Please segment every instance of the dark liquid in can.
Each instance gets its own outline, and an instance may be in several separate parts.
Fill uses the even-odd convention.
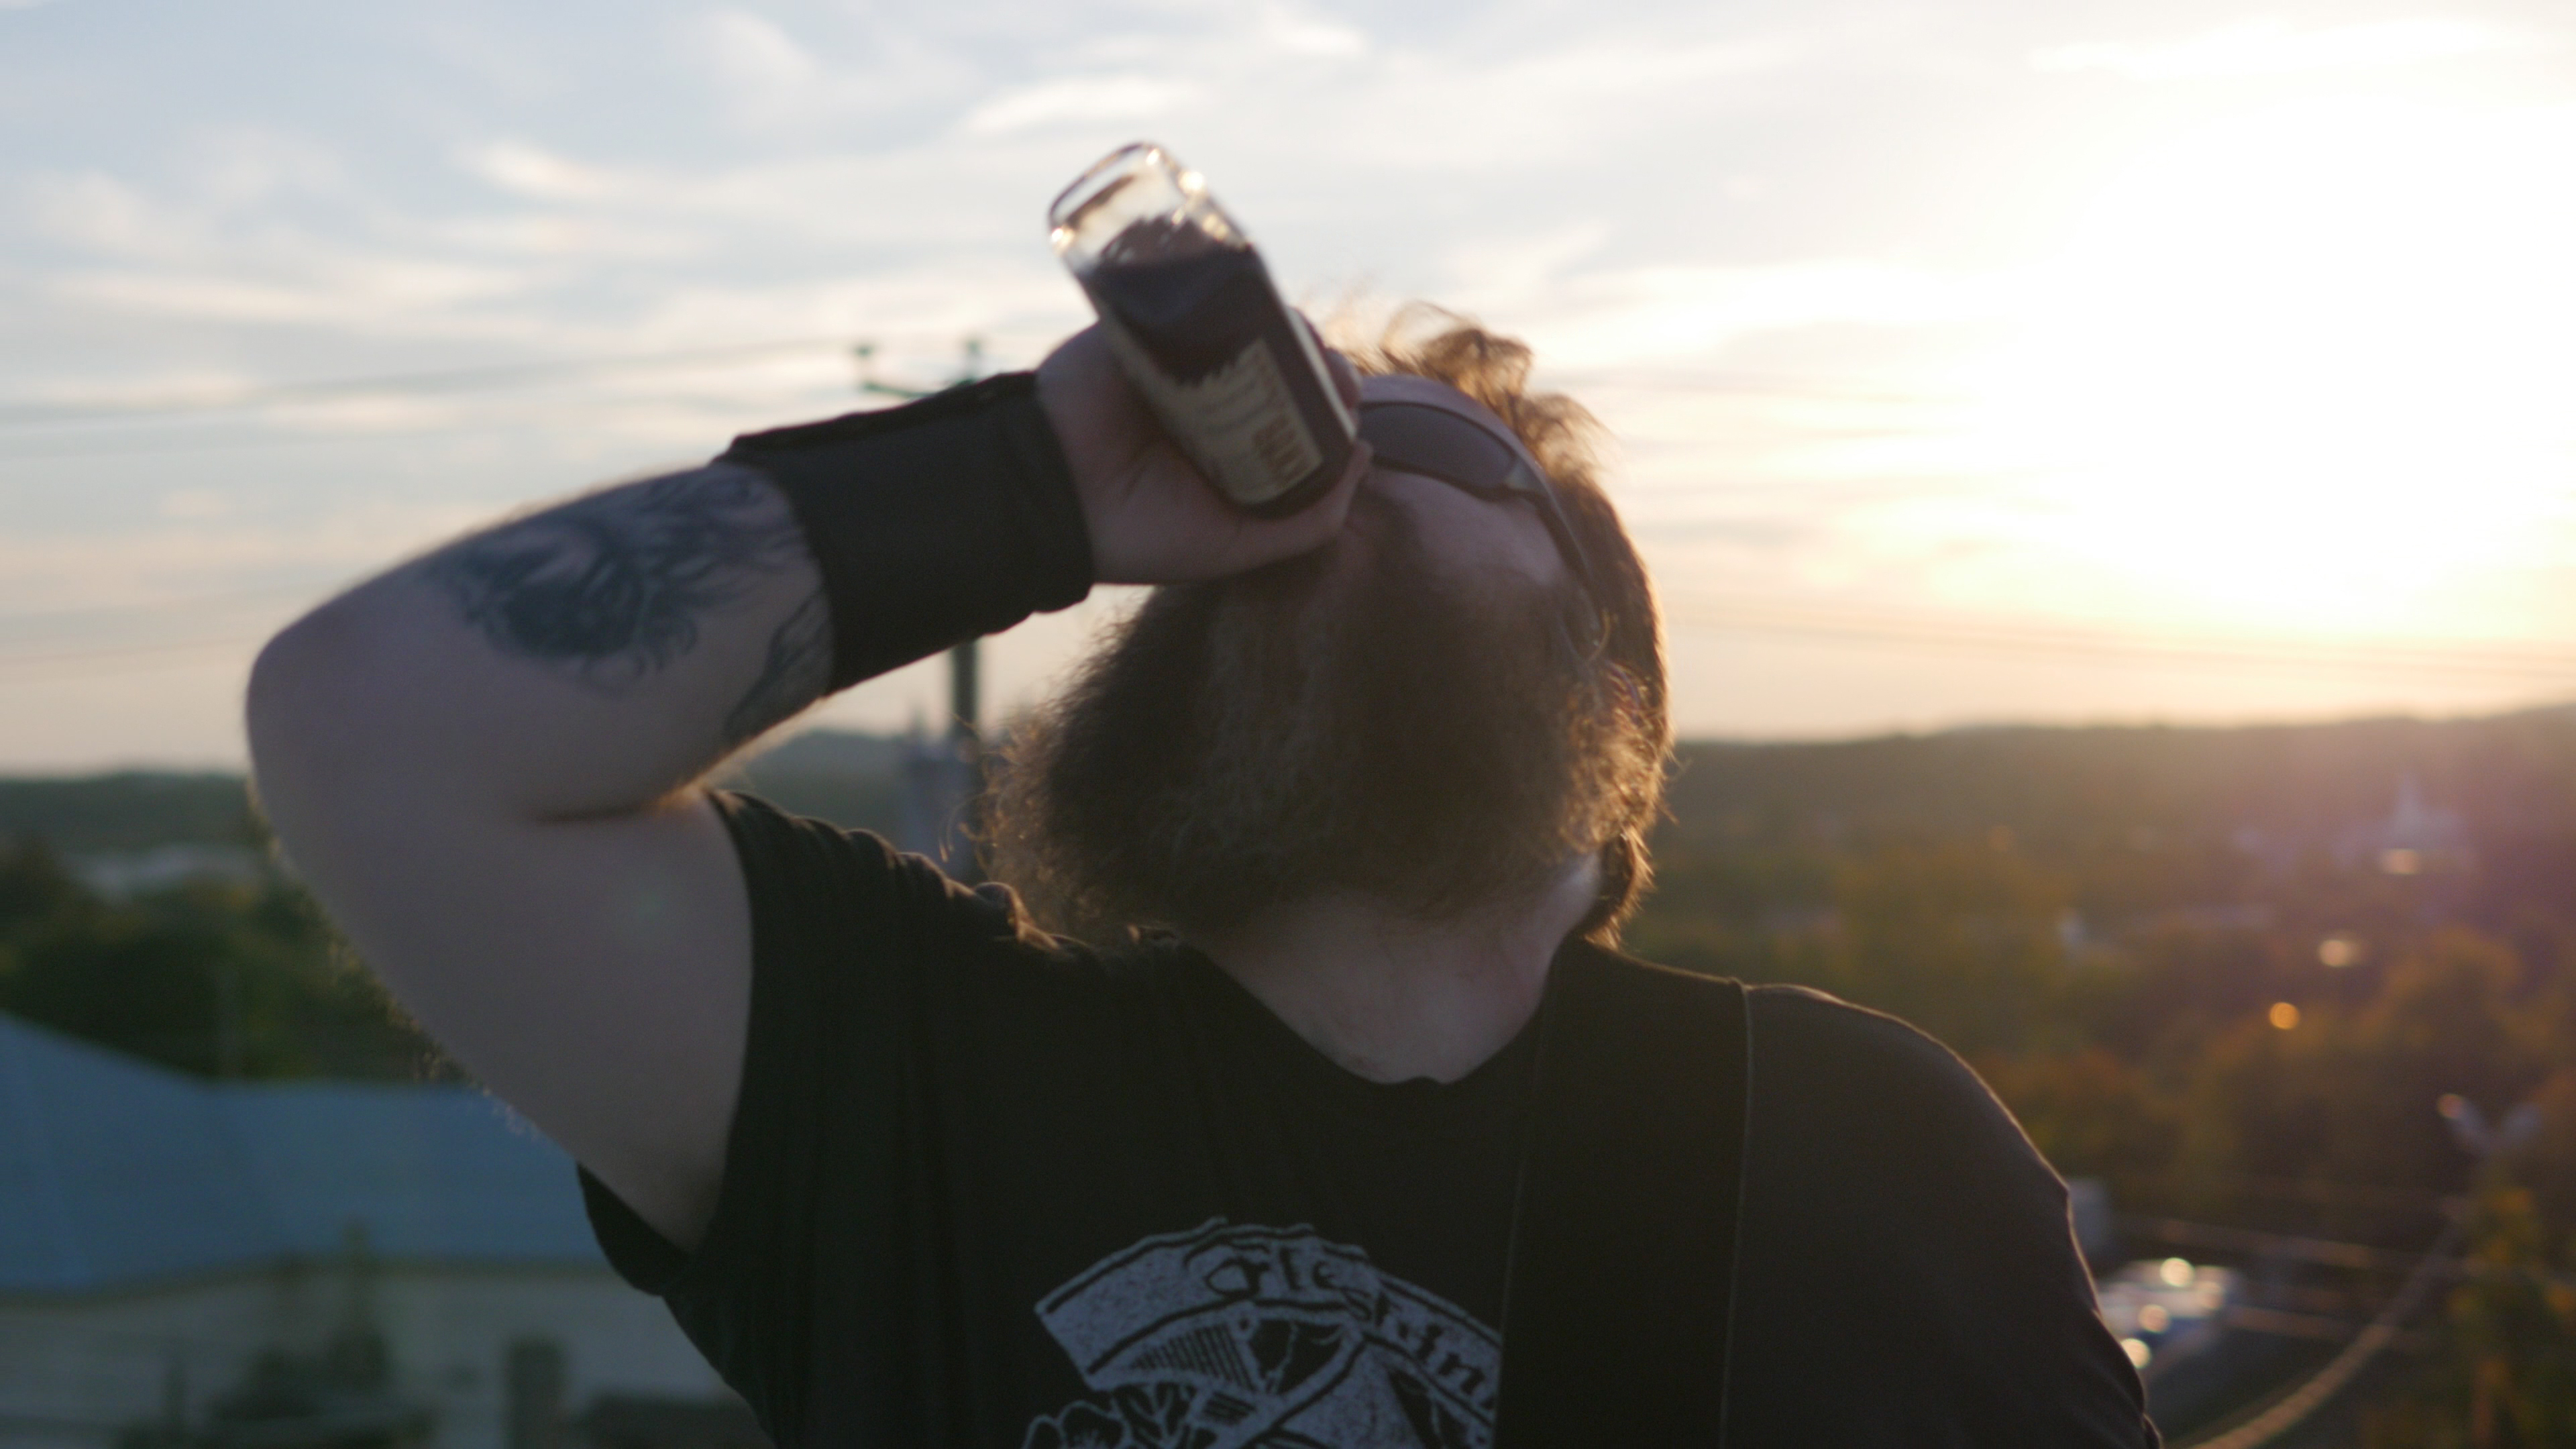
[[[1099,263],[1080,280],[1097,309],[1124,329],[1168,388],[1144,387],[1150,397],[1179,395],[1243,361],[1248,348],[1265,349],[1280,383],[1276,413],[1251,432],[1258,450],[1274,460],[1320,454],[1320,460],[1270,496],[1247,498],[1226,487],[1205,457],[1196,457],[1184,420],[1168,419],[1177,440],[1235,503],[1258,515],[1273,517],[1294,513],[1326,493],[1345,467],[1354,443],[1328,379],[1312,360],[1258,253],[1248,246],[1228,246],[1197,228],[1158,220],[1131,225],[1104,249]],[[1296,428],[1312,447],[1293,446]]]

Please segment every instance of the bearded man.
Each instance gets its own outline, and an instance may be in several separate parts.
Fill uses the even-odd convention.
[[[311,887],[399,999],[478,1078],[570,1152],[609,1261],[671,1311],[781,1445],[1470,1447],[1513,1443],[2152,1445],[2137,1376],[2096,1315],[2057,1179],[1964,1065],[1905,1025],[1805,991],[1689,981],[1613,954],[1640,892],[1670,744],[1660,638],[1648,580],[1595,476],[1582,409],[1526,388],[1527,349],[1464,323],[1403,334],[1337,373],[1363,444],[1322,503],[1270,522],[1232,511],[1158,432],[1092,331],[1040,366],[898,409],[747,437],[707,467],[591,494],[469,536],[335,598],[270,643],[250,683],[249,727],[264,808]],[[990,825],[997,886],[967,891],[918,857],[705,785],[723,759],[832,690],[1083,596],[1096,581],[1159,585],[1060,698],[1020,729]],[[1600,1097],[1623,1057],[1728,1066],[1711,1095]],[[1581,981],[1624,983],[1617,1010],[1573,1005]],[[1691,1023],[1722,986],[1731,1045]],[[1663,1194],[1703,1212],[1657,1239]]]

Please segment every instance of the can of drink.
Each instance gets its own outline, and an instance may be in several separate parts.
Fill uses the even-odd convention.
[[[1315,340],[1286,307],[1251,241],[1208,193],[1204,181],[1158,146],[1137,142],[1106,157],[1069,186],[1050,207],[1051,244],[1089,297],[1121,366],[1173,441],[1221,494],[1243,510],[1270,518],[1294,513],[1324,495],[1348,464],[1356,421],[1341,401]]]

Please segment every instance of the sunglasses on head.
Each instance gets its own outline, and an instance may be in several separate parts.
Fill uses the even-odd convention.
[[[1603,595],[1598,580],[1554,486],[1526,460],[1522,452],[1473,419],[1433,405],[1399,400],[1363,399],[1358,412],[1358,436],[1373,448],[1377,464],[1430,477],[1489,500],[1525,499],[1533,504],[1597,616]]]

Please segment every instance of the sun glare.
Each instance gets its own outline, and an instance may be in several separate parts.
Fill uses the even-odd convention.
[[[2283,106],[2217,122],[2139,159],[2106,183],[2067,246],[2039,273],[2019,335],[1978,383],[1982,445],[2031,480],[2027,516],[2048,541],[2184,613],[2247,628],[2431,633],[2488,622],[2437,617],[2465,577],[2552,560],[2569,542],[2576,448],[2576,193],[2563,182],[2576,162],[2576,108],[2510,111],[2350,98]]]

